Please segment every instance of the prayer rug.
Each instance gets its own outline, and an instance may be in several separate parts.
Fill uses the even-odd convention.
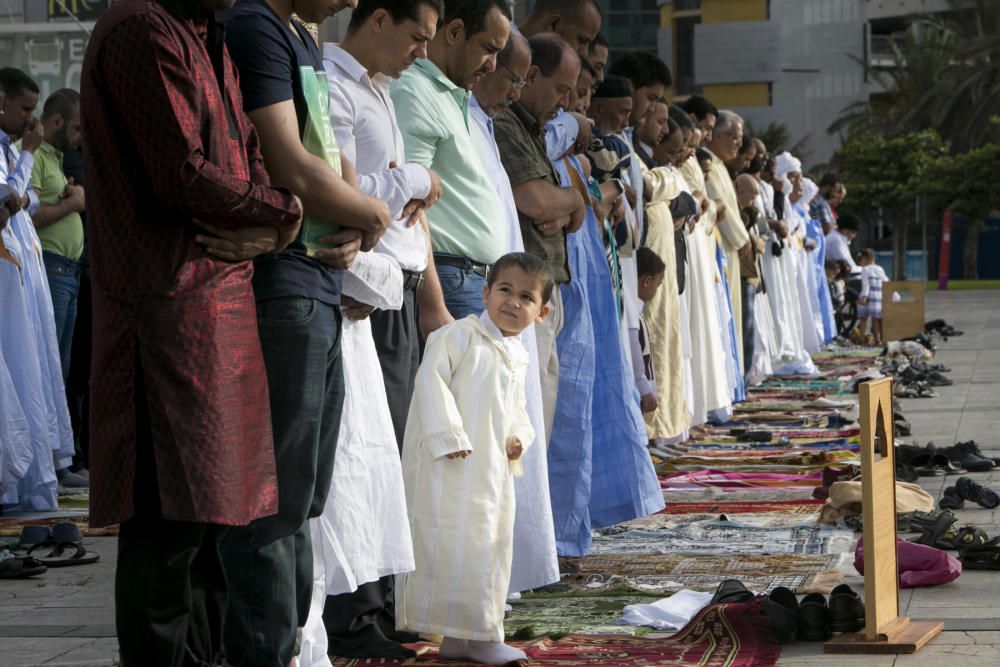
[[[663,493],[664,499],[668,507],[672,503],[695,502],[740,502],[744,501],[763,502],[802,500],[810,499],[815,486],[803,487],[771,488],[764,487],[721,489],[717,488],[697,489],[684,489],[664,488]]]
[[[704,556],[660,555],[610,555],[586,556],[577,561],[581,571],[565,576],[562,581],[575,590],[599,590],[622,586],[644,592],[674,592],[682,588],[712,592],[725,579],[738,578],[751,590],[766,592],[782,585],[800,592],[828,592],[843,580],[843,573],[835,570],[846,560],[843,554],[819,556],[793,555],[760,556],[754,555]]]
[[[819,555],[852,553],[858,536],[853,530],[834,529],[816,524],[777,528],[756,526],[729,521],[718,520],[662,529],[631,530],[614,534],[601,535],[593,539],[591,552],[592,556],[625,555],[676,554],[734,556],[755,554],[772,555]]]
[[[687,502],[676,502],[668,504],[661,514],[680,515],[698,513],[721,514],[768,513],[800,514],[807,515],[818,513],[820,507],[824,504],[823,500],[810,498],[802,500],[764,501],[753,500],[749,501]]]
[[[556,640],[545,638],[515,644],[526,652],[532,664],[574,667],[593,666],[614,667],[634,667],[655,665],[664,667],[692,665],[707,667],[773,667],[780,656],[780,648],[767,628],[765,600],[757,599],[747,603],[711,605],[699,611],[691,621],[677,633],[667,638],[646,638],[615,635],[597,635],[575,634]],[[413,646],[418,652],[418,657],[405,663],[378,659],[337,659],[332,663],[337,667],[400,667],[404,665],[423,665],[427,667],[472,667],[475,663],[439,660],[436,646],[425,643]]]
[[[575,591],[567,595],[541,594],[526,594],[519,600],[510,602],[513,611],[504,623],[507,639],[530,639],[542,636],[557,638],[570,634],[620,634],[632,636],[644,636],[651,628],[620,625],[615,622],[622,614],[624,607],[633,604],[648,604],[662,598],[662,595],[644,595],[633,592],[628,594],[591,594]]]

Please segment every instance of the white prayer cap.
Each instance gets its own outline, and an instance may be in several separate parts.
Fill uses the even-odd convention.
[[[786,150],[775,158],[775,175],[779,178],[785,177],[790,173],[801,173],[801,161],[796,158]]]
[[[554,162],[562,158],[575,143],[580,129],[579,123],[573,114],[560,110],[557,116],[546,124],[545,133],[546,152],[550,160]]]

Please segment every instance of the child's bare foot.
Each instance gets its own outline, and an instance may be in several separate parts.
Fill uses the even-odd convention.
[[[468,658],[476,662],[492,665],[501,665],[520,660],[527,660],[527,655],[519,649],[500,642],[470,641],[468,643]]]

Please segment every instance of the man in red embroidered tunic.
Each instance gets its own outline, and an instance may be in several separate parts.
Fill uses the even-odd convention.
[[[286,190],[270,187],[252,125],[244,114],[236,74],[224,46],[224,32],[211,13],[231,4],[226,0],[125,0],[113,4],[98,22],[86,53],[81,82],[83,131],[89,142],[87,218],[94,287],[94,336],[91,421],[92,525],[121,524],[116,587],[117,627],[123,665],[183,665],[211,663],[218,659],[227,593],[218,548],[226,526],[237,526],[277,512],[277,491],[267,383],[258,334],[250,261],[222,261],[195,240],[212,234],[238,244],[242,257],[281,249],[297,236],[301,214],[301,202]]]

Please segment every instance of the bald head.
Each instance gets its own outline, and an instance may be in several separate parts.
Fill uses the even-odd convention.
[[[587,57],[591,43],[599,33],[602,21],[601,9],[596,0],[536,0],[531,12],[519,25],[520,30],[528,37],[538,34],[549,32],[556,33],[572,46],[577,55],[583,58]]]
[[[737,176],[734,182],[738,203],[741,209],[751,206],[760,194],[760,187],[756,178],[749,174],[742,174]]]

